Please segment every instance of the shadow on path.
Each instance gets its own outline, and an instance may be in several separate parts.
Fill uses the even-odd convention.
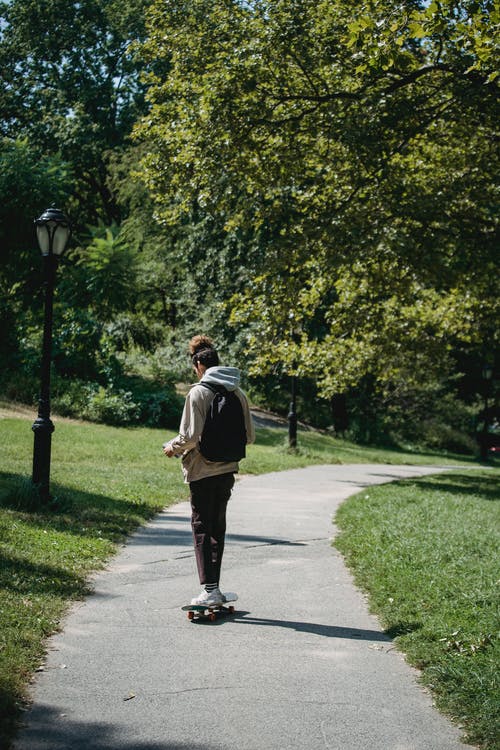
[[[252,617],[251,613],[243,611],[237,611],[232,618],[218,620],[215,622],[221,624],[225,621],[241,625],[247,625],[271,627],[276,627],[295,630],[296,632],[312,634],[330,638],[362,640],[373,641],[379,641],[387,643],[392,643],[391,638],[383,632],[372,630],[367,630],[342,626],[333,626],[323,624]]]
[[[130,540],[129,545],[170,545],[192,548],[192,533],[190,519],[186,516],[175,515],[168,513],[162,517],[155,520],[155,525],[141,527]],[[306,542],[289,540],[281,538],[253,535],[226,533],[226,543],[244,542],[254,546],[263,545],[305,546]]]
[[[30,715],[30,729],[23,734],[22,729],[18,739],[12,749],[29,750],[216,750],[215,745],[192,743],[172,742],[167,739],[169,734],[168,717],[165,718],[165,741],[146,741],[138,739],[125,740],[123,734],[123,727],[118,727],[102,722],[82,722],[72,721],[60,713],[57,708],[51,708],[44,706],[35,706]]]

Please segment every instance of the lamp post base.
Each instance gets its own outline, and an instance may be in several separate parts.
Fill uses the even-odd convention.
[[[32,429],[34,433],[34,442],[33,465],[32,481],[34,485],[39,487],[41,502],[48,502],[50,498],[49,484],[50,472],[51,448],[51,436],[55,428],[50,418],[39,416],[32,425]]]
[[[288,417],[289,428],[288,432],[289,438],[289,448],[297,448],[297,415],[294,408],[293,402],[290,406],[290,410],[287,419]]]

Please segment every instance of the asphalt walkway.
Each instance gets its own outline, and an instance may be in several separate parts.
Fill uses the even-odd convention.
[[[71,611],[61,633],[52,638],[45,670],[37,675],[33,704],[14,750],[304,750],[463,750],[459,730],[437,713],[428,694],[417,684],[417,676],[368,612],[365,599],[354,586],[338,552],[331,546],[333,514],[341,501],[361,489],[400,478],[439,472],[437,467],[344,465],[316,467],[241,479],[236,485],[228,511],[228,532],[221,588],[239,593],[236,615],[212,622],[189,622],[181,608],[198,590],[187,503],[176,505],[139,530],[105,571],[96,577],[94,594]]]

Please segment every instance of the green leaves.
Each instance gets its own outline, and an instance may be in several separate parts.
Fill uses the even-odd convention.
[[[117,311],[129,309],[135,293],[134,285],[137,257],[123,240],[116,225],[108,227],[102,226],[92,230],[93,237],[91,243],[79,253],[78,265],[85,267],[84,283],[92,305],[97,312],[101,320],[109,319]]]
[[[27,137],[47,154],[61,154],[64,161],[74,166],[74,201],[82,222],[94,221],[104,212],[108,220],[119,218],[112,196],[106,189],[106,172],[104,155],[107,150],[122,144],[139,112],[143,111],[143,88],[139,81],[138,66],[129,49],[130,42],[143,34],[143,16],[147,1],[118,3],[87,0],[80,2],[63,2],[55,0],[41,4],[35,0],[14,0],[0,4],[0,63],[5,79],[0,102],[5,113],[1,128],[2,135]]]
[[[384,388],[401,381],[418,383],[447,370],[449,349],[463,342],[477,346],[493,337],[496,299],[491,271],[497,222],[493,185],[498,156],[492,148],[496,106],[490,66],[495,14],[492,3],[397,4],[383,0],[353,6],[341,0],[333,3],[267,1],[248,5],[197,0],[152,4],[148,38],[140,51],[146,62],[156,59],[170,66],[168,77],[149,77],[150,112],[135,131],[148,153],[141,170],[163,220],[174,226],[199,212],[223,224],[228,237],[241,232],[256,242],[260,251],[243,262],[251,280],[226,305],[234,325],[245,332],[245,348],[252,373],[291,371],[316,378],[325,397],[351,386],[370,373]],[[302,329],[301,342],[290,347],[288,334],[292,312]]]

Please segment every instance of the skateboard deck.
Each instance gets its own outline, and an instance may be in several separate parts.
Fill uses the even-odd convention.
[[[223,594],[223,602],[219,604],[209,605],[197,605],[189,604],[181,607],[181,610],[186,611],[188,619],[192,620],[196,618],[206,618],[214,622],[218,613],[234,614],[234,607],[231,603],[238,600],[237,594],[230,592],[228,592]],[[224,606],[225,604],[229,604],[229,606]]]

